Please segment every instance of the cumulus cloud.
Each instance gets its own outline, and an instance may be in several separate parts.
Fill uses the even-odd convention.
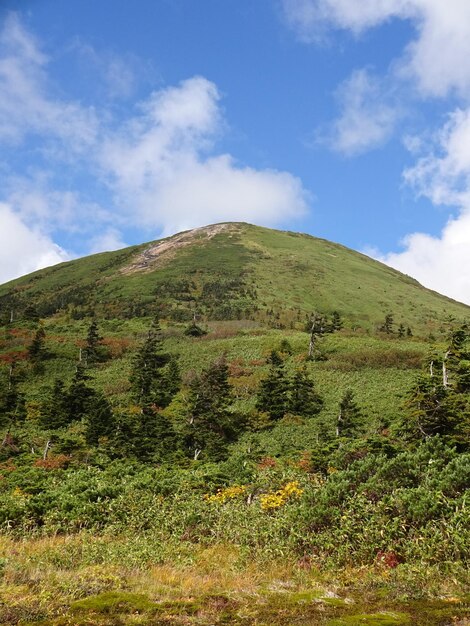
[[[116,222],[116,218],[111,211],[105,209],[95,202],[85,200],[77,190],[58,188],[52,174],[47,171],[37,171],[29,177],[16,175],[5,176],[3,191],[6,200],[22,218],[25,222],[35,225],[45,232],[59,232],[78,233],[91,232],[112,222]]]
[[[339,29],[348,29],[357,35],[370,28],[378,25],[394,17],[410,17],[413,13],[413,2],[408,0],[283,0],[283,9],[286,18],[291,27],[296,31],[301,39],[307,42],[316,42],[324,38],[326,30],[332,28]]]
[[[217,221],[244,220],[270,225],[286,222],[308,210],[309,195],[299,180],[287,172],[270,169],[255,169],[217,150],[217,142],[227,129],[217,85],[201,76],[191,77],[177,85],[156,90],[136,106],[133,114],[123,118],[123,112],[104,106],[97,110],[66,98],[56,90],[49,74],[50,62],[41,45],[24,27],[17,15],[9,14],[0,33],[0,145],[3,149],[4,182],[1,199],[14,208],[8,220],[16,219],[18,232],[28,232],[38,245],[31,248],[32,266],[36,264],[38,246],[51,253],[43,257],[55,262],[63,253],[52,241],[64,233],[69,237],[87,233],[88,252],[119,248],[125,245],[122,233],[127,226],[144,231],[147,238]],[[95,49],[75,43],[76,54],[95,61],[112,95],[128,98],[135,86],[129,64],[110,54],[99,64]],[[34,170],[14,172],[8,164],[7,150],[27,150],[31,137],[36,145]],[[73,187],[78,172],[81,179],[81,192]],[[99,194],[101,206],[94,201],[93,193]],[[84,249],[78,242],[74,247]]]
[[[337,96],[340,107],[340,115],[333,123],[329,132],[324,140],[330,148],[347,156],[359,154],[382,145],[390,138],[397,122],[401,116],[401,111],[399,107],[392,103],[390,96],[386,96],[381,82],[366,69],[361,69],[353,72],[350,78],[345,81],[338,89]]]
[[[115,228],[109,227],[102,233],[96,236],[92,237],[89,249],[89,253],[92,254],[101,252],[118,250],[128,246],[128,244],[123,241],[122,234]]]
[[[130,120],[119,130],[108,137],[100,153],[100,162],[102,170],[122,207],[132,206],[132,218],[147,226],[161,229],[165,235],[181,230],[217,221],[243,220],[266,224],[276,224],[302,214],[307,211],[308,195],[297,178],[288,173],[274,170],[258,170],[238,164],[229,154],[211,155],[215,138],[223,131],[224,124],[219,104],[220,97],[216,85],[203,77],[193,77],[176,86],[156,92],[140,106],[141,114]]]
[[[78,151],[88,146],[96,139],[97,123],[94,111],[77,103],[61,100],[50,95],[51,88],[48,83],[46,71],[48,59],[32,35],[26,31],[15,14],[9,14],[0,35],[0,140],[16,144],[29,134],[66,141],[68,150]]]
[[[434,205],[454,206],[460,212],[449,220],[439,236],[434,237],[424,233],[416,233],[408,235],[403,242],[404,251],[382,255],[381,260],[401,271],[414,276],[425,285],[452,297],[470,304],[470,109],[458,109],[449,115],[448,120],[436,135],[434,148],[426,151],[418,159],[415,165],[404,172],[405,181],[414,188],[419,196],[427,197]],[[412,144],[413,150],[419,150],[419,146]]]
[[[290,25],[303,41],[319,43],[332,30],[346,30],[357,36],[392,19],[409,20],[416,33],[390,67],[386,80],[411,101],[415,98],[459,98],[463,106],[451,112],[442,128],[434,133],[408,134],[402,142],[416,158],[415,164],[404,171],[403,179],[419,196],[428,198],[434,205],[453,207],[456,213],[445,226],[438,237],[416,232],[403,239],[403,251],[379,256],[381,260],[415,277],[427,286],[470,303],[470,107],[470,66],[466,61],[470,56],[470,2],[465,0],[367,0],[283,0],[284,13]],[[387,90],[371,82],[368,75],[359,69],[340,88],[341,115],[334,123],[331,146],[346,154],[355,154],[381,144],[390,136],[399,117],[399,111],[386,96]]]
[[[468,269],[470,262],[470,213],[466,212],[455,218],[450,219],[441,233],[437,238],[424,233],[415,233],[407,236],[403,241],[404,251],[397,253],[390,253],[376,258],[387,264],[419,280],[423,285],[470,305],[470,273]]]
[[[8,204],[0,203],[0,284],[22,275],[69,259],[69,255],[48,237],[40,232],[27,226]]]
[[[453,205],[470,211],[470,108],[463,109],[459,108],[450,114],[446,123],[435,135],[435,145],[431,150],[419,157],[415,165],[404,172],[404,178],[407,183],[415,188],[419,195],[427,197],[436,205]]]
[[[470,65],[464,61],[470,56],[470,3],[465,0],[367,0],[283,0],[284,13],[288,22],[303,41],[318,41],[330,29],[341,29],[350,31],[357,36],[369,29],[380,25],[392,19],[402,19],[411,20],[416,30],[416,37],[406,48],[400,61],[396,66],[397,74],[412,80],[414,84],[424,96],[444,96],[453,91],[465,96],[470,96]]]

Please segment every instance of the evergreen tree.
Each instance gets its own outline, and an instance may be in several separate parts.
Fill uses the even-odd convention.
[[[14,368],[11,368],[7,379],[2,379],[0,387],[0,424],[15,424],[23,422],[26,416],[26,408],[24,395],[20,391],[18,387],[18,381],[14,372]]]
[[[323,404],[323,400],[320,395],[316,392],[313,382],[308,375],[305,369],[296,370],[290,385],[289,412],[306,417],[311,417],[318,414],[322,408]]]
[[[85,418],[85,437],[88,444],[93,445],[97,445],[100,439],[106,437],[111,437],[115,430],[115,422],[112,409],[109,402],[103,394],[96,392],[90,397]]]
[[[53,386],[46,390],[45,395],[45,400],[41,406],[40,423],[43,428],[48,429],[54,429],[61,428],[69,424],[69,412],[67,406],[67,395],[63,381],[59,379],[56,379]]]
[[[133,452],[138,459],[143,462],[159,462],[169,458],[174,452],[177,447],[177,438],[174,430],[168,418],[155,406],[147,405],[142,408],[138,421],[138,430],[134,433],[133,448]]]
[[[403,338],[405,336],[406,330],[404,325],[402,324],[404,323],[400,323],[400,324],[397,331],[398,332],[398,336],[399,338]]]
[[[411,337],[413,336],[412,329],[409,327],[407,327],[406,333],[407,337]]]
[[[283,365],[283,360],[279,353],[275,350],[272,350],[268,358],[267,359],[267,363],[268,363],[275,367],[278,367]]]
[[[196,460],[202,452],[205,459],[218,460],[224,458],[228,443],[235,440],[242,426],[241,417],[228,410],[231,403],[231,390],[228,380],[228,368],[224,357],[212,362],[199,376],[195,376],[190,384],[188,410],[188,423],[184,433],[187,447],[191,452],[191,456]]]
[[[337,421],[336,435],[339,437],[353,438],[359,435],[362,430],[362,414],[354,399],[354,395],[351,389],[345,390],[345,392],[339,404],[339,413]]]
[[[293,350],[291,345],[289,341],[285,338],[283,338],[280,343],[279,347],[279,351],[284,354],[291,355],[293,354]]]
[[[181,387],[181,374],[177,358],[172,356],[166,368],[164,379],[165,379],[165,393],[166,391],[165,405],[166,407],[170,403],[173,397],[177,394]]]
[[[29,358],[34,365],[36,365],[44,359],[46,355],[45,342],[45,336],[46,336],[44,328],[41,325],[37,330],[31,343],[28,348],[28,354]]]
[[[266,412],[272,420],[276,421],[282,418],[290,409],[289,390],[289,383],[286,377],[282,361],[280,365],[273,361],[267,377],[261,381],[257,396],[256,407],[259,411]]]
[[[104,356],[104,351],[101,344],[103,337],[99,333],[97,319],[93,319],[89,327],[87,332],[86,345],[84,351],[84,359],[87,364],[92,364],[103,360]]]
[[[332,315],[331,326],[332,330],[334,331],[338,331],[342,329],[343,327],[343,322],[340,314],[338,311],[334,311]]]
[[[90,378],[86,373],[83,365],[78,364],[65,398],[65,403],[67,415],[67,422],[79,421],[87,417],[88,412],[95,397],[95,390],[87,385],[86,383]]]
[[[195,337],[197,338],[202,336],[207,335],[207,331],[197,325],[195,321],[194,321],[185,329],[184,333],[186,336]]]
[[[382,325],[379,330],[386,333],[387,334],[392,334],[393,332],[394,316],[390,313],[385,316],[385,318],[384,322]]]
[[[163,369],[171,360],[171,356],[163,351],[163,338],[158,320],[154,320],[145,341],[137,353],[133,362],[133,366],[130,378],[133,394],[138,403],[142,406],[154,404],[160,407],[166,406],[169,402],[168,395],[165,389],[165,378]]]
[[[405,404],[405,414],[402,419],[398,430],[406,439],[415,440],[423,440],[436,435],[449,435],[453,433],[457,417],[454,403],[450,400],[450,392],[438,378],[425,375],[420,375],[416,380],[408,395]]]

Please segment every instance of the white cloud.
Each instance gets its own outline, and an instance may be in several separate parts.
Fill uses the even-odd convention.
[[[407,17],[413,14],[413,2],[408,0],[283,0],[283,6],[285,17],[290,25],[305,42],[317,41],[323,38],[325,31],[330,28],[343,29],[349,29],[357,35],[369,28],[374,27],[394,17]]]
[[[347,30],[357,36],[392,19],[408,20],[414,25],[415,35],[391,65],[385,80],[406,99],[459,97],[463,106],[449,115],[447,121],[437,133],[410,134],[404,137],[404,145],[416,158],[416,164],[403,172],[404,182],[414,188],[418,196],[426,197],[434,204],[457,208],[457,215],[449,220],[438,237],[422,233],[409,234],[403,241],[404,251],[382,255],[381,260],[415,277],[427,286],[470,304],[470,107],[470,64],[466,62],[470,55],[470,2],[466,0],[329,0],[283,0],[285,16],[303,41],[317,42],[332,30]],[[399,113],[361,69],[345,82],[340,92],[342,111],[334,126],[331,146],[345,154],[354,154],[380,144],[391,134]]]
[[[78,103],[66,101],[49,96],[50,87],[47,80],[46,68],[48,60],[33,37],[23,27],[16,15],[10,14],[5,21],[3,29],[0,33],[0,142],[20,143],[27,134],[39,135],[44,138],[57,139],[67,143],[67,150],[77,151],[96,141],[97,121],[93,110],[82,106]]]
[[[118,250],[129,245],[123,241],[121,233],[117,229],[110,227],[100,234],[92,238],[89,247],[89,253],[92,254],[101,252]]]
[[[57,94],[48,74],[49,60],[38,41],[26,30],[17,16],[12,13],[6,20],[0,35],[0,142],[7,156],[9,147],[28,150],[31,135],[35,142],[34,169],[13,172],[4,160],[5,175],[1,198],[13,208],[18,232],[29,233],[37,245],[31,248],[32,265],[36,263],[38,246],[50,252],[53,262],[63,254],[55,248],[52,239],[62,232],[75,237],[74,247],[84,249],[77,236],[86,232],[89,252],[116,249],[125,245],[121,231],[125,225],[152,231],[151,236],[218,221],[241,220],[270,224],[286,222],[307,210],[308,195],[298,179],[288,173],[271,169],[258,170],[237,162],[231,155],[216,152],[216,142],[226,129],[217,86],[204,77],[195,76],[176,85],[155,91],[137,106],[135,115],[116,121],[116,109],[104,107],[97,111]],[[134,85],[129,66],[109,54],[98,68],[115,96],[129,97]],[[77,172],[87,184],[82,188],[97,190],[105,209],[73,187]],[[76,54],[97,60],[94,49],[74,43],[71,48]],[[112,201],[105,200],[111,191]]]
[[[48,237],[40,232],[28,227],[21,219],[7,204],[0,203],[0,282],[2,283],[22,275],[69,259],[69,255]]]
[[[348,156],[359,154],[382,145],[390,138],[401,115],[400,108],[392,104],[390,96],[385,95],[384,90],[378,79],[373,76],[365,69],[353,71],[352,76],[339,87],[337,95],[340,105],[340,115],[333,123],[329,134],[326,138],[326,143],[334,150]]]
[[[98,49],[78,38],[68,47],[73,59],[77,61],[79,70],[84,80],[94,83],[93,87],[100,96],[113,99],[127,99],[132,97],[141,83],[147,83],[157,75],[151,63],[130,53],[121,52],[118,54],[108,49]]]
[[[100,158],[101,166],[122,207],[132,207],[132,218],[145,225],[161,229],[166,234],[216,221],[243,220],[266,224],[276,224],[300,215],[307,210],[308,195],[297,178],[288,173],[274,170],[257,170],[237,164],[231,156],[226,154],[211,156],[214,140],[223,129],[223,120],[219,105],[220,96],[215,85],[203,77],[193,77],[173,87],[155,93],[140,107],[143,114],[132,119],[117,133],[112,133],[104,143]]]
[[[458,109],[449,115],[449,119],[437,134],[434,149],[420,157],[415,165],[404,172],[404,178],[407,183],[415,188],[419,195],[427,197],[436,205],[452,205],[470,211],[470,108],[465,109]]]
[[[405,251],[398,253],[392,253],[377,257],[383,262],[419,280],[423,285],[470,305],[470,230],[470,213],[463,213],[458,217],[450,220],[439,237],[435,237],[422,233],[415,233],[407,236],[404,241]]]
[[[46,232],[59,231],[73,233],[92,232],[106,224],[117,220],[112,213],[93,202],[86,201],[78,191],[67,189],[59,189],[54,185],[55,181],[51,173],[44,171],[37,171],[29,177],[21,176],[5,176],[3,192],[7,201],[27,224],[34,224]]]
[[[404,176],[406,182],[414,187],[418,195],[429,198],[434,205],[456,206],[460,214],[450,219],[439,236],[435,237],[422,233],[415,233],[407,236],[404,240],[404,252],[390,253],[381,257],[383,261],[399,270],[415,277],[425,285],[452,297],[470,304],[470,109],[463,110],[459,109],[451,114],[447,122],[436,136],[436,144],[433,150],[420,157],[415,166],[405,171]],[[414,150],[421,147],[413,145]]]
[[[368,29],[378,26],[393,18],[411,20],[416,30],[416,37],[407,47],[396,69],[398,75],[411,80],[413,85],[424,96],[445,96],[453,91],[466,97],[470,96],[470,66],[466,61],[470,56],[470,2],[465,0],[383,0],[283,0],[284,13],[288,22],[304,41],[318,41],[327,32],[332,29],[340,29],[352,31],[355,35],[359,35]]]

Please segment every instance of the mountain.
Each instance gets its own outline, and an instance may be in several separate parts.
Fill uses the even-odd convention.
[[[313,310],[327,315],[337,310],[352,328],[375,329],[382,324],[386,314],[393,314],[395,321],[423,333],[433,332],[441,322],[454,318],[461,319],[469,315],[469,307],[424,288],[415,280],[387,266],[338,244],[304,234],[274,230],[242,223],[222,223],[188,231],[160,240],[116,251],[93,255],[44,269],[0,286],[0,315],[19,317],[33,308],[41,318],[67,312],[75,319],[92,315],[109,318],[125,318],[156,314],[175,322],[185,322],[197,315],[199,319],[215,320],[248,319],[282,328],[302,326]]]
[[[357,252],[316,237],[230,222],[196,229],[158,241],[84,258],[45,269],[0,286],[0,529],[0,545],[7,558],[0,558],[0,624],[75,625],[148,624],[378,624],[449,624],[468,614],[469,529],[470,351],[469,307],[426,289],[410,278]],[[423,610],[423,598],[436,596],[435,617]],[[317,595],[327,580],[333,589]],[[420,600],[398,606],[406,597]]]

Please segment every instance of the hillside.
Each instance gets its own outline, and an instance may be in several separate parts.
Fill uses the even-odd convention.
[[[23,311],[33,305],[41,318],[64,312],[78,318],[95,314],[100,317],[121,318],[156,314],[173,321],[180,322],[192,319],[195,312],[200,318],[216,320],[249,319],[280,327],[301,327],[312,311],[329,314],[336,310],[347,319],[350,326],[372,330],[381,324],[386,314],[393,313],[396,320],[423,333],[434,331],[444,319],[468,317],[470,308],[424,288],[414,280],[380,263],[340,245],[307,235],[273,230],[241,223],[227,223],[200,228],[158,241],[113,252],[98,254],[45,269],[0,286],[0,314],[8,318],[12,310],[20,320]]]
[[[0,286],[0,624],[27,626],[213,625],[366,624],[437,626],[466,623],[470,544],[468,494],[470,479],[470,332],[466,323],[470,308],[426,289],[408,277],[349,249],[314,237],[236,223],[214,225],[116,252],[99,254],[49,268]]]

